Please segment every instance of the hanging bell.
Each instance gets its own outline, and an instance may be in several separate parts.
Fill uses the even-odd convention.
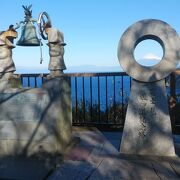
[[[33,26],[32,22],[28,21],[25,25],[22,26],[22,32],[21,36],[19,40],[16,44],[16,45],[21,46],[38,46],[42,45],[42,44],[38,38],[36,33],[36,29],[34,25]]]

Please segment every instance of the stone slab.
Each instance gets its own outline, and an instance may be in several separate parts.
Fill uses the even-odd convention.
[[[0,145],[3,150],[0,154],[13,155],[22,154],[27,155],[31,155],[34,153],[46,152],[49,153],[63,153],[66,146],[71,142],[72,138],[72,118],[71,97],[71,93],[70,78],[66,77],[58,77],[56,78],[46,79],[45,83],[44,83],[42,88],[7,88],[0,92]]]
[[[170,164],[172,168],[176,174],[177,175],[178,175],[180,179],[180,163],[179,165],[180,161],[178,162],[174,162],[170,163]]]
[[[41,117],[46,106],[50,103],[50,99],[48,94],[47,92],[40,89],[6,89],[5,91],[1,92],[0,93],[0,106],[1,110],[0,117],[0,121],[8,120],[9,121],[13,120],[14,121],[38,121]]]
[[[152,164],[154,165],[153,166],[158,176],[162,179],[179,179],[179,177],[173,169],[169,163],[165,162],[160,162],[162,163],[157,162]]]
[[[6,158],[4,159],[0,158],[0,179],[13,180],[37,180],[44,179],[51,170],[51,168],[54,166],[49,167],[45,165],[47,164],[42,161],[38,161],[34,159],[13,158]]]
[[[89,179],[93,180],[94,179],[103,179],[101,180],[108,179],[137,179],[141,180],[146,179],[155,179],[153,180],[159,179],[152,167],[151,164],[152,163],[138,162],[133,162],[125,160],[119,159],[117,157],[115,158],[104,158],[104,159],[97,169],[92,174]]]
[[[66,163],[65,163],[58,168],[55,173],[54,173],[47,179],[50,180],[55,180],[59,179],[64,180],[72,180],[76,179],[81,180],[88,179],[89,177],[95,169],[95,167],[89,163],[88,162],[78,161],[66,161]]]
[[[130,94],[128,106],[123,133],[120,150],[121,153],[126,154],[146,155],[153,156],[175,156],[175,153],[172,133],[167,101],[165,89],[165,81],[163,80],[151,83],[145,83],[132,80],[131,94]]]
[[[148,179],[162,179],[157,175],[155,167],[152,165],[158,163],[159,168],[162,173],[166,169],[164,166],[171,164],[173,164],[174,168],[178,171],[180,164],[179,158],[167,158],[165,159],[161,157],[154,157],[150,158],[146,156],[131,156],[127,155],[127,157],[123,157],[116,152],[112,152],[110,157],[109,154],[108,148],[111,148],[110,145],[112,146],[104,136],[105,141],[102,145],[99,140],[102,139],[102,134],[97,131],[88,130],[88,127],[73,127],[74,133],[79,136],[81,140],[79,145],[90,147],[90,150],[94,146],[93,150],[89,156],[91,158],[85,159],[87,160],[82,159],[78,161],[65,161],[63,165],[56,169],[48,179],[50,180],[61,179],[77,179],[81,178],[86,179],[100,179],[104,180],[105,179],[139,179],[143,179],[141,180]],[[177,178],[177,174],[164,172],[164,179],[175,179],[179,179],[180,176]],[[109,144],[107,149],[103,144]],[[93,141],[86,141],[93,137]],[[94,137],[96,133],[96,139]],[[168,168],[171,171],[173,169]],[[76,129],[80,129],[79,131]],[[161,171],[161,167],[163,170]],[[97,143],[93,142],[96,141]],[[78,176],[81,175],[81,177]]]

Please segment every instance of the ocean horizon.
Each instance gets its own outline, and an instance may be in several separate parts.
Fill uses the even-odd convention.
[[[85,72],[83,73],[100,72],[123,72],[123,69],[119,66],[103,66],[87,65],[82,65],[80,66],[67,66],[67,69],[63,71],[65,72],[63,73],[81,73]],[[42,74],[49,73],[48,67],[29,67],[21,66],[17,66],[16,69],[15,73],[18,74],[34,74],[32,73],[38,74],[38,73]]]

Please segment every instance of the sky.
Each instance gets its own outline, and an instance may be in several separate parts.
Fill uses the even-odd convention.
[[[12,0],[10,1],[2,1],[0,9],[0,31],[6,30],[10,24],[15,24],[20,21],[24,20],[24,11],[21,4],[28,5],[32,4],[32,15],[34,19],[38,19],[39,14],[44,11],[48,13],[51,19],[53,27],[57,28],[64,33],[64,37],[66,44],[64,57],[67,68],[73,66],[83,66],[87,65],[98,66],[120,66],[117,56],[117,49],[120,38],[125,30],[134,23],[143,19],[157,19],[162,20],[168,23],[176,30],[179,35],[180,31],[180,0]],[[43,64],[40,64],[40,47],[21,47],[17,46],[13,50],[13,57],[16,67],[25,67],[48,68],[49,59],[47,41],[43,40]],[[135,50],[136,54],[136,59],[145,59],[147,60],[153,58],[159,60],[162,58],[162,49],[160,45],[153,41],[154,42],[141,42]],[[21,29],[17,29],[19,37],[15,40],[15,44],[21,35]],[[35,23],[36,29],[38,29],[36,25]]]

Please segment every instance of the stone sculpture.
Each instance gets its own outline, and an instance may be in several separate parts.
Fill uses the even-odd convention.
[[[124,154],[146,155],[155,156],[175,156],[171,125],[167,101],[165,83],[165,79],[171,72],[175,70],[180,58],[180,39],[175,30],[171,28],[168,24],[159,20],[150,19],[146,20],[143,20],[136,23],[129,27],[123,34],[119,43],[118,52],[118,59],[123,69],[133,78],[132,81],[131,93],[129,99],[125,122],[121,144],[120,152]],[[162,60],[156,65],[149,67],[143,66],[137,63],[134,57],[134,51],[136,46],[142,41],[147,39],[151,39],[157,41],[162,46],[164,53]]]
[[[48,23],[47,22],[45,29],[45,31],[48,37],[48,42],[49,50],[50,60],[48,69],[50,70],[50,76],[58,76],[63,74],[63,70],[67,69],[66,68],[64,61],[64,47],[66,44],[64,42],[64,38],[63,33],[58,30],[58,29],[51,27],[52,26]]]
[[[8,30],[0,33],[0,77],[3,78],[8,79],[12,77],[13,76],[13,72],[16,70],[15,65],[12,58],[12,49],[16,47],[13,45],[13,41],[16,37],[17,39],[17,32],[14,30],[13,25],[10,25]]]
[[[8,30],[0,34],[0,75],[13,76],[13,78],[9,80],[9,79],[0,78],[0,128],[1,126],[0,135],[0,155],[3,156],[19,156],[17,155],[28,157],[37,155],[46,158],[56,157],[65,153],[66,148],[68,147],[73,140],[72,133],[72,123],[71,90],[71,82],[70,77],[60,76],[56,75],[62,73],[65,68],[64,61],[62,64],[64,50],[63,35],[57,30],[53,28],[46,29],[48,36],[50,51],[50,63],[49,67],[51,72],[50,78],[44,78],[43,81],[42,87],[32,88],[34,87],[25,88],[21,86],[20,77],[13,74],[15,70],[15,66],[12,59],[12,48],[14,48],[13,41],[17,34],[12,25]],[[33,20],[31,16],[32,12],[30,9],[31,5],[27,7],[23,6],[25,13],[25,20],[23,21],[22,36],[16,45],[25,46],[37,46],[41,44],[36,37],[35,28],[32,22]],[[43,28],[44,22],[44,16],[41,20]],[[33,36],[37,41],[32,41]],[[34,34],[34,36],[30,35]]]

